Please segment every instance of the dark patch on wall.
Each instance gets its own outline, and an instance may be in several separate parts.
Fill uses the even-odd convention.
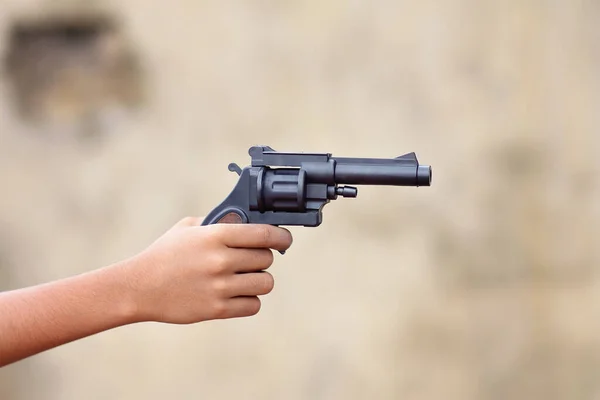
[[[103,124],[123,117],[140,106],[143,102],[142,68],[117,19],[102,13],[80,13],[65,15],[56,15],[27,20],[15,20],[9,30],[7,52],[4,58],[4,71],[10,84],[11,96],[15,110],[23,121],[40,126],[74,130],[83,136],[101,130]]]

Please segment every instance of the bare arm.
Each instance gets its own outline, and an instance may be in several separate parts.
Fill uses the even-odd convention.
[[[126,283],[122,278],[126,275],[127,263],[125,263],[78,276],[47,284],[0,294],[0,366],[5,365],[46,350],[87,336],[133,322],[135,318],[135,302]]]
[[[255,315],[260,309],[259,295],[270,293],[274,284],[272,276],[265,270],[273,263],[273,255],[270,249],[286,250],[293,240],[287,230],[264,225],[216,225],[205,227],[198,226],[200,219],[186,217],[143,252],[128,260],[81,275],[42,285],[0,294],[0,367],[55,347],[95,334],[127,324],[148,321],[182,324],[188,324],[214,319],[233,318]]]

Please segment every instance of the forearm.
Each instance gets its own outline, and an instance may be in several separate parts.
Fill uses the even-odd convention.
[[[0,367],[44,351],[100,332],[131,323],[136,322],[136,311],[130,283],[123,278],[129,275],[124,272],[132,261],[128,261],[88,273],[54,282],[20,290],[0,293]]]

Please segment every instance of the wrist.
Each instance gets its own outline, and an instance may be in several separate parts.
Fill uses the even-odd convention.
[[[107,301],[117,325],[126,325],[143,321],[143,317],[141,314],[139,298],[134,271],[135,260],[131,259],[109,266],[98,271],[99,274],[103,275],[101,279],[105,280],[109,289],[107,296]]]

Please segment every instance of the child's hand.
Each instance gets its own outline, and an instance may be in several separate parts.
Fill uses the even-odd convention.
[[[293,242],[289,230],[268,225],[240,224],[223,224],[200,226],[202,219],[186,218],[179,222],[149,247],[124,265],[135,306],[136,320],[186,324],[208,320],[250,316],[259,312],[261,304],[257,296],[268,294],[273,289],[274,283],[272,275],[265,271],[274,261],[271,249],[287,250]]]

